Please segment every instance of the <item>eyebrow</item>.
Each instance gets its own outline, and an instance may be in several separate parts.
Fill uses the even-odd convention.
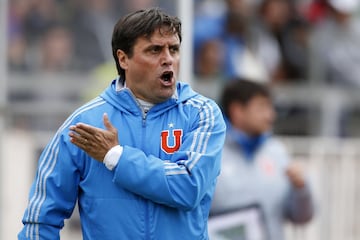
[[[159,44],[150,42],[149,46],[148,46],[144,49],[150,49],[154,47],[158,47],[163,48],[168,45],[170,48],[175,47],[176,47],[180,48],[181,44],[177,43],[173,44]]]

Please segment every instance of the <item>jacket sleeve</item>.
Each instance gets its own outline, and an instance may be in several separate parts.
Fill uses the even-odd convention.
[[[292,187],[288,198],[286,215],[287,215],[288,219],[295,223],[305,223],[309,221],[310,221],[314,214],[314,204],[312,195],[310,187],[308,181],[303,188],[299,189]]]
[[[24,226],[18,235],[18,239],[33,239],[50,240],[59,239],[59,231],[64,225],[64,219],[69,218],[71,215],[77,199],[77,188],[79,181],[79,174],[78,167],[73,163],[69,149],[68,143],[63,139],[67,138],[67,133],[63,134],[59,131],[49,143],[42,153],[39,159],[36,175],[30,191],[28,205],[23,217],[23,222]]]
[[[219,107],[212,101],[206,101],[200,105],[197,103],[192,103],[198,108],[194,126],[191,130],[184,134],[182,144],[179,150],[173,154],[169,162],[154,156],[147,156],[139,149],[125,146],[116,168],[113,181],[120,186],[126,189],[152,201],[172,207],[186,209],[188,210],[197,207],[206,194],[212,194],[215,187],[216,179],[220,172],[221,158],[221,154],[224,142],[226,127]]]

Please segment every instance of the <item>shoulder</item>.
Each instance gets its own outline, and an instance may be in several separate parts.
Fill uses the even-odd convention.
[[[204,116],[208,118],[208,120],[213,120],[219,118],[221,118],[222,123],[223,122],[223,118],[222,113],[219,106],[218,105],[215,101],[200,94],[197,94],[192,97],[188,99],[184,102],[184,105],[190,107],[191,111],[196,113],[201,116]]]
[[[179,82],[179,87],[180,91],[178,91],[180,95],[180,98],[185,99],[193,99],[197,101],[200,101],[205,103],[210,102],[210,104],[217,105],[215,101],[212,99],[206,96],[197,90],[196,85],[196,83],[194,83],[190,85],[189,83]]]
[[[200,109],[204,109],[211,108],[215,110],[219,110],[219,107],[215,101],[194,90],[190,85],[190,84],[182,82],[178,82],[178,96],[179,102],[183,103],[186,106],[190,106],[200,110]]]
[[[267,140],[265,142],[263,146],[265,148],[274,152],[278,152],[284,154],[286,154],[288,151],[286,146],[282,140],[279,137],[275,136],[269,136]]]
[[[68,117],[63,123],[61,127],[60,126],[59,131],[64,132],[62,131],[67,132],[68,127],[79,122],[82,122],[87,123],[92,125],[96,125],[97,122],[102,123],[102,118],[104,111],[105,113],[103,106],[105,106],[106,102],[103,98],[99,97],[97,97],[92,100],[84,104],[72,112]],[[93,117],[96,116],[98,117]]]
[[[183,105],[182,112],[187,116],[188,120],[193,128],[197,128],[202,129],[201,131],[207,132],[211,131],[220,132],[224,132],[225,134],[226,127],[221,110],[218,106],[213,100],[199,94],[197,94],[187,99],[182,103]]]
[[[101,97],[97,97],[92,100],[84,104],[73,112],[70,118],[76,119],[87,120],[93,118],[93,117],[101,112],[104,113],[103,107],[104,107],[107,102],[102,98]],[[98,115],[102,118],[102,114]]]
[[[281,139],[279,137],[273,136],[272,137],[268,137],[270,138],[264,143],[261,153],[267,156],[271,156],[272,158],[277,159],[278,162],[281,162],[286,165],[290,160],[290,154],[288,149]]]

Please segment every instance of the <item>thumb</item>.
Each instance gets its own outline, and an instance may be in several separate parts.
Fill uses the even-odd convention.
[[[105,126],[107,130],[112,131],[116,130],[115,128],[111,123],[108,117],[107,113],[104,113],[103,117],[103,121]]]

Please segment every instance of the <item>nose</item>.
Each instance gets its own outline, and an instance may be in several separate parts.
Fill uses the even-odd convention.
[[[169,48],[164,48],[164,50],[161,57],[161,65],[172,65],[174,60],[174,56],[171,53]]]

